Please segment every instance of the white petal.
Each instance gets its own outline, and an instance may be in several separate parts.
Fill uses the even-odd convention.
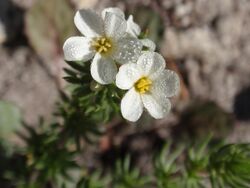
[[[155,51],[156,47],[155,43],[151,40],[149,39],[142,39],[140,40],[144,47],[148,48],[149,51]]]
[[[126,24],[126,20],[123,18],[113,13],[107,12],[106,11],[104,22],[104,27],[105,35],[111,38],[116,39],[117,39],[125,35],[127,25]]]
[[[120,67],[117,75],[116,76],[116,85],[121,89],[130,89],[137,80],[141,77],[141,73],[140,73],[136,64],[134,63],[127,63],[129,64],[125,64]]]
[[[171,104],[169,100],[168,99],[163,97],[161,98],[157,98],[149,94],[143,94],[141,96],[143,103],[144,107],[146,108],[150,115],[156,119],[160,119],[167,115],[169,112],[171,108]]]
[[[121,101],[121,112],[123,117],[128,120],[133,122],[137,121],[140,117],[143,111],[143,107],[140,95],[132,88],[127,92]]]
[[[98,14],[91,10],[87,10],[83,9],[81,10],[76,12],[74,19],[74,22],[79,31],[84,35],[88,37],[95,37],[102,36],[103,34],[103,22],[101,18]]]
[[[113,60],[109,58],[102,57],[101,55],[97,53],[94,58],[91,64],[91,74],[94,80],[101,84],[108,84],[112,83],[115,79],[115,77],[117,73],[117,68]]]
[[[110,8],[105,8],[102,12],[102,18],[104,19],[107,12],[109,12],[117,15],[125,19],[125,16],[122,10],[116,7],[108,7]]]
[[[139,35],[140,35],[141,31],[141,29],[138,24],[137,24],[133,21],[133,17],[134,16],[130,15],[127,21],[127,28],[126,32],[130,34],[131,36],[136,37]]]
[[[88,38],[84,37],[69,37],[65,42],[63,46],[64,56],[65,56],[65,60],[70,61],[87,61],[93,57],[94,55],[94,53],[91,48],[89,42],[90,44],[90,40]]]
[[[178,94],[180,89],[180,80],[178,75],[174,71],[168,70],[163,70],[157,77],[153,82],[152,86],[151,91],[154,96],[171,97]]]
[[[158,72],[160,72],[165,69],[165,61],[163,57],[159,54],[155,52],[144,52],[139,58],[137,62],[138,65],[141,69],[145,76],[146,75],[158,74]]]
[[[124,37],[119,40],[116,45],[116,51],[115,51],[113,56],[116,61],[121,64],[130,63],[132,62],[135,63],[139,57],[141,53],[142,48],[142,44],[138,39],[131,37]]]

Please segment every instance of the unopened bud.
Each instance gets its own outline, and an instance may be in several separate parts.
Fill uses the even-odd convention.
[[[93,91],[99,91],[104,87],[102,85],[93,80],[94,81],[91,81],[90,85],[90,89]]]

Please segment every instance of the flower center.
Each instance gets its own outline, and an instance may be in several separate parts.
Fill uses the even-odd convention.
[[[149,78],[145,77],[140,78],[139,81],[138,79],[134,85],[135,89],[135,90],[141,94],[145,94],[143,93],[148,92],[151,86],[152,82]]]
[[[111,51],[112,45],[112,43],[110,39],[106,37],[99,37],[101,38],[97,38],[92,41],[92,48],[93,46],[96,51],[97,52],[103,55],[104,54],[106,54]]]

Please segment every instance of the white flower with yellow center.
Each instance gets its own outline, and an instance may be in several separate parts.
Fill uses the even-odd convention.
[[[133,19],[133,15],[129,15],[128,19],[127,20],[127,26],[126,33],[127,33],[131,36],[136,38],[141,34],[141,30],[140,26],[136,23],[135,23]],[[144,47],[145,47],[150,51],[155,51],[156,46],[154,42],[151,40],[147,38],[143,39],[140,39],[140,41]],[[117,15],[125,19],[125,15],[119,8],[113,7],[108,8],[104,9],[102,13],[103,15],[104,16],[107,12],[116,14]]]
[[[168,98],[173,96],[177,94],[179,90],[180,84],[179,78],[177,74],[170,70],[165,69],[165,62],[162,56],[155,52],[146,52],[141,55],[136,63],[131,63],[123,65],[119,69],[119,71],[116,77],[116,84],[120,89],[129,90],[122,99],[121,104],[121,110],[122,116],[126,119],[130,121],[137,121],[140,117],[143,111],[144,106],[150,115],[157,119],[163,118],[170,110],[171,104]]]
[[[65,60],[70,61],[87,61],[93,58],[91,65],[91,74],[94,79],[101,84],[108,84],[113,82],[117,73],[117,67],[115,62],[122,64],[130,62],[135,62],[138,58],[141,53],[142,45],[140,41],[136,38],[126,34],[127,27],[127,23],[125,19],[117,14],[110,12],[103,11],[102,16],[100,16],[94,12],[90,10],[83,10],[77,11],[73,21],[78,29],[84,36],[77,36],[71,37],[65,41],[63,48],[64,52]]]

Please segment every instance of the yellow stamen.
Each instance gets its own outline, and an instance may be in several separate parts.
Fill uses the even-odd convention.
[[[99,37],[101,38],[97,38],[92,41],[92,46],[96,51],[97,52],[103,55],[104,54],[105,54],[109,53],[112,49],[112,43],[110,39],[106,37]]]
[[[141,78],[137,81],[136,82],[134,85],[136,91],[140,93],[140,94],[144,94],[144,93],[148,92],[152,84],[152,82],[149,78],[144,76],[144,77]]]
[[[104,45],[106,40],[106,38],[101,38],[101,44]]]

